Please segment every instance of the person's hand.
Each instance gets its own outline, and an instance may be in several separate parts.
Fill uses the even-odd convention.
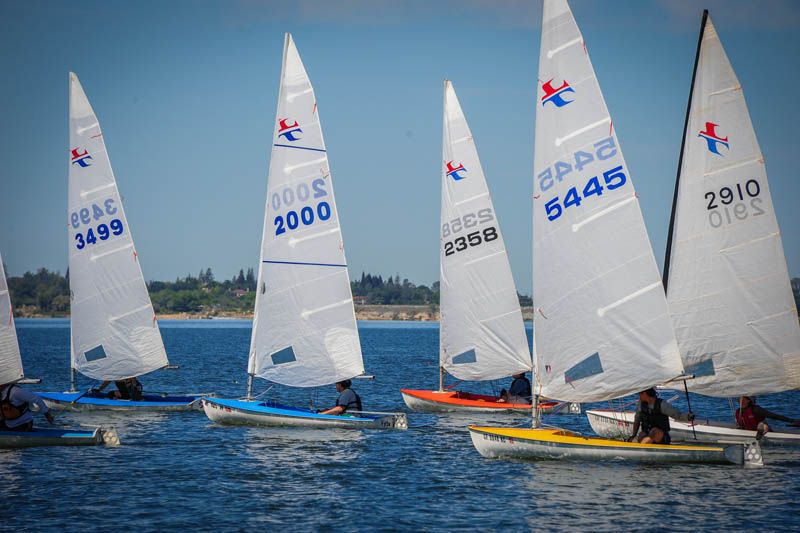
[[[691,412],[689,412],[688,415],[688,420],[690,423],[694,422],[695,418],[695,415]]]
[[[635,435],[631,435],[624,440],[627,442],[634,442],[636,436]]]
[[[44,414],[45,417],[51,425],[55,425],[55,423],[53,415],[52,415],[49,411]]]

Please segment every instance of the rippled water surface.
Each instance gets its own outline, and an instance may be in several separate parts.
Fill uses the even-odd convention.
[[[69,426],[109,424],[117,429],[123,444],[119,447],[61,447],[0,450],[0,530],[72,531],[245,530],[284,527],[300,530],[553,530],[799,530],[800,520],[800,450],[766,448],[766,467],[759,469],[695,465],[647,466],[616,463],[532,462],[483,459],[472,446],[466,427],[470,423],[524,426],[530,422],[523,416],[443,416],[411,412],[408,431],[279,429],[217,426],[201,412],[164,414],[63,413],[57,422]],[[159,322],[170,362],[182,368],[155,372],[142,378],[146,390],[170,392],[214,392],[226,398],[244,395],[251,322],[232,320]],[[434,389],[437,385],[438,324],[419,323],[359,323],[366,370],[376,378],[353,382],[368,410],[405,410],[399,388]],[[65,320],[18,320],[17,325],[26,376],[43,378],[42,386],[27,386],[36,390],[66,390],[69,385],[69,323]],[[335,387],[331,386],[310,390],[274,387],[267,396],[300,405],[330,406],[336,399]],[[800,393],[795,391],[759,399],[766,408],[800,418]],[[730,418],[728,401],[692,396],[693,411],[704,416]],[[554,415],[544,421],[591,434],[585,415]],[[490,384],[460,385],[475,392],[490,392]],[[94,382],[82,377],[78,387],[84,390]],[[267,383],[256,379],[255,391],[265,390]],[[685,411],[682,398],[673,403]]]

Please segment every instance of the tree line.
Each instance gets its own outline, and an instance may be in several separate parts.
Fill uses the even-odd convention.
[[[242,269],[228,280],[220,282],[216,280],[211,268],[201,269],[197,276],[178,277],[175,281],[149,281],[147,286],[156,314],[198,313],[212,315],[223,313],[251,314],[254,306],[257,280],[253,268]],[[34,273],[26,272],[23,276],[7,278],[15,316],[45,315],[50,316],[68,316],[70,300],[69,273],[63,276],[57,271],[52,273],[43,267]],[[415,284],[397,274],[384,277],[362,272],[360,279],[351,281],[351,289],[356,305],[422,305],[439,304],[440,293],[438,280],[430,286]],[[800,308],[800,278],[792,278],[791,285],[797,307]],[[531,296],[519,295],[520,304],[524,307],[532,306]]]

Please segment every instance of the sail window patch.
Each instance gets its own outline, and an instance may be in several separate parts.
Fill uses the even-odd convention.
[[[87,362],[92,362],[98,360],[107,358],[107,355],[103,349],[102,345],[100,345],[84,353]]]
[[[474,348],[467,351],[457,355],[452,358],[452,364],[461,364],[474,363],[477,361],[475,352]]]
[[[715,375],[715,368],[714,370],[713,360],[710,358],[700,362],[693,365],[687,366],[686,365],[684,374],[692,374],[697,378],[702,377],[711,376]]]
[[[292,347],[291,346],[281,350],[270,355],[273,365],[278,365],[296,361],[296,358]]]
[[[602,373],[603,370],[599,355],[596,351],[595,353],[575,365],[564,373],[566,383],[574,382],[574,381],[586,378]]]

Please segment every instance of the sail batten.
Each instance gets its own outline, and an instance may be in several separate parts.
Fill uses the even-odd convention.
[[[364,372],[362,357],[332,180],[314,92],[291,35],[287,34],[285,40],[280,90],[269,171],[258,280],[259,290],[256,294],[248,373],[287,386],[307,387],[323,385],[351,378]]]
[[[762,154],[750,118],[743,91],[710,18],[704,15],[686,121],[670,230],[667,268],[665,274],[672,318],[685,368],[712,365],[715,372],[688,381],[689,391],[720,397],[779,392],[800,387],[800,375],[790,369],[800,367],[800,328]]]
[[[500,229],[472,135],[451,82],[445,79],[444,89],[440,269],[440,366],[456,378],[464,380],[485,380],[496,379],[531,370],[531,359],[517,293]]]
[[[68,235],[71,301],[71,366],[88,377],[99,380],[114,380],[137,376],[165,367],[169,364],[148,292],[136,254],[131,233],[101,132],[94,135],[100,125],[76,75],[70,72],[70,148],[68,202]]]

